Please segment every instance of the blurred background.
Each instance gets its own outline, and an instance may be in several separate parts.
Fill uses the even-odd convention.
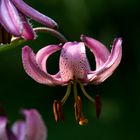
[[[100,120],[96,118],[94,105],[83,96],[79,90],[79,93],[82,98],[84,111],[83,112],[90,122],[85,126],[79,126],[74,117],[73,103],[73,95],[71,95],[64,106],[63,110],[65,115],[65,122],[56,124],[53,115],[52,106],[54,99],[61,99],[64,95],[66,91],[66,87],[51,87],[40,85],[27,76],[22,66],[21,55],[21,49],[24,45],[20,46],[17,48],[6,52],[0,53],[0,104],[4,106],[9,117],[10,124],[16,120],[22,117],[19,110],[23,108],[37,108],[41,114],[48,128],[48,140],[62,139],[73,140],[78,139],[83,140],[87,139],[108,140],[133,140],[140,139],[140,108],[140,92],[139,88],[140,68],[140,48],[139,44],[140,32],[140,4],[139,0],[119,0],[115,1],[111,0],[34,0],[24,0],[30,5],[36,9],[54,19],[59,25],[59,31],[67,37],[69,41],[79,41],[81,33],[97,39],[109,47],[112,43],[115,37],[123,37],[123,57],[121,63],[113,75],[100,85],[96,86],[87,86],[86,89],[89,94],[94,97],[97,93],[101,95],[103,104]],[[35,52],[46,45],[51,44],[56,44],[60,43],[57,39],[47,34],[39,34],[37,41],[31,41],[27,43]],[[50,57],[48,64],[50,73],[54,73],[58,71],[58,65],[59,53]],[[94,58],[88,50],[88,57],[93,69],[95,68]],[[43,25],[41,25],[31,20],[34,27]]]

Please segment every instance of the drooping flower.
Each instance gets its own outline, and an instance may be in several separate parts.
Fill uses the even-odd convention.
[[[34,54],[30,47],[26,46],[22,49],[22,59],[24,68],[27,74],[36,81],[41,84],[43,84],[51,86],[59,85],[63,86],[67,85],[68,87],[66,93],[64,97],[61,101],[56,101],[55,99],[53,106],[54,114],[56,121],[60,120],[64,120],[63,119],[62,105],[64,104],[68,97],[71,91],[71,87],[73,84],[73,89],[75,101],[74,105],[75,115],[76,120],[82,125],[83,124],[87,123],[87,119],[84,116],[82,112],[82,104],[80,96],[78,96],[77,88],[77,84],[79,84],[84,95],[90,100],[95,103],[96,109],[97,117],[99,117],[101,109],[101,103],[99,95],[96,96],[95,100],[89,95],[87,93],[84,88],[84,85],[91,84],[99,84],[106,80],[108,77],[112,75],[112,74],[119,64],[121,60],[122,54],[122,42],[121,38],[119,38],[115,39],[113,43],[111,52],[100,42],[92,38],[82,35],[81,38],[82,42],[68,42],[63,45],[50,45],[43,48],[36,53],[38,54]],[[59,71],[57,74],[53,75],[49,74],[47,71],[46,61],[54,52],[61,50],[59,62]],[[91,71],[89,63],[86,56],[85,45],[90,49],[93,54],[95,58],[96,65],[96,69]]]
[[[20,120],[14,123],[11,129],[8,126],[8,120],[6,116],[0,116],[0,139],[3,140],[46,140],[47,136],[47,130],[41,116],[40,115],[38,111],[34,109],[29,109],[31,110],[23,110],[22,112],[25,117],[25,120]]]
[[[27,16],[37,21],[38,22],[43,24],[51,28],[55,28],[57,27],[57,23],[55,21],[48,17],[42,14],[34,9],[28,5],[22,0],[0,0],[0,23],[5,29],[6,30],[11,34],[17,37],[22,37],[28,40],[31,40],[35,38],[36,37],[35,33],[32,28],[29,22],[26,17]]]

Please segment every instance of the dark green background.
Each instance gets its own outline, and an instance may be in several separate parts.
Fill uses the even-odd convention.
[[[41,12],[53,18],[59,25],[59,31],[63,33],[70,41],[79,41],[80,34],[85,34],[99,40],[108,46],[112,43],[114,38],[121,36],[123,39],[123,55],[121,63],[113,75],[100,85],[98,86],[87,86],[86,89],[90,95],[94,97],[98,93],[102,95],[103,107],[101,117],[98,121],[96,118],[94,105],[82,95],[84,112],[89,121],[88,125],[84,126],[80,126],[75,122],[73,106],[73,95],[70,96],[64,107],[65,119],[64,123],[60,123],[56,124],[53,117],[52,104],[54,99],[61,99],[65,93],[67,87],[50,87],[41,85],[32,80],[23,70],[21,58],[21,48],[23,45],[15,49],[6,52],[0,53],[0,102],[5,108],[11,123],[22,116],[19,114],[19,110],[23,108],[37,108],[45,121],[48,128],[48,140],[54,140],[58,139],[65,140],[78,139],[83,140],[87,139],[102,140],[135,140],[140,139],[140,98],[139,81],[140,73],[139,75],[140,67],[139,59],[140,53],[140,31],[139,0],[61,0],[26,0],[26,2]],[[35,42],[31,42],[27,43],[36,51],[48,44],[60,43],[55,38],[46,34],[40,34]],[[53,73],[58,70],[58,62],[58,55],[54,55],[48,62],[49,68],[49,72]],[[92,55],[88,52],[88,56],[93,69],[95,67],[95,63]],[[31,20],[34,27],[43,25],[41,25]]]

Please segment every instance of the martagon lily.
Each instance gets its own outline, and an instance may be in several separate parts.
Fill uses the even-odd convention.
[[[31,18],[32,19],[36,20],[38,22],[51,28],[55,28],[57,27],[57,23],[55,21],[41,13],[34,9],[28,5],[22,0],[0,0],[0,26],[2,25],[5,29],[8,32],[12,35],[17,37],[21,37],[27,40],[30,40],[35,39],[36,36],[34,31],[33,31],[32,27],[29,22],[29,20],[25,17],[27,16]]]
[[[63,112],[62,110],[62,106],[65,102],[70,94],[72,85],[73,85],[73,90],[75,102],[74,104],[75,116],[76,120],[78,121],[80,125],[87,123],[87,119],[84,116],[82,110],[82,102],[80,96],[78,96],[77,88],[77,84],[79,84],[84,95],[91,101],[95,103],[96,109],[97,117],[99,117],[101,109],[101,104],[100,97],[98,94],[94,99],[88,94],[84,88],[84,85],[90,84],[94,84],[96,85],[101,83],[107,79],[108,77],[112,75],[112,74],[119,64],[121,60],[122,54],[122,42],[121,38],[116,38],[113,43],[111,52],[100,42],[95,39],[88,37],[84,35],[81,35],[81,38],[82,42],[67,42],[63,45],[49,45],[41,49],[36,53],[38,54],[34,54],[32,50],[29,46],[25,46],[22,50],[22,59],[24,68],[27,74],[36,81],[41,84],[52,86],[56,86],[59,85],[63,86],[67,85],[67,90],[65,95],[62,99],[61,101],[54,100],[53,108],[55,119],[56,121],[65,119],[64,118]],[[54,53],[60,50],[61,50],[59,62],[59,72],[54,75],[49,74],[47,70],[46,62],[50,56]],[[91,70],[88,60],[87,61],[85,46],[86,46],[90,49],[93,54],[95,58],[96,65],[96,69],[95,70]]]
[[[21,120],[17,121],[13,124],[12,128],[10,129],[8,125],[8,120],[6,116],[0,116],[0,139],[3,140],[46,140],[47,136],[47,129],[42,118],[37,110],[33,109],[27,110],[24,109],[22,112],[22,113],[25,117],[25,120]]]

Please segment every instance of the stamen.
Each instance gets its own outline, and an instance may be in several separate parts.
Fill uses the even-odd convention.
[[[60,120],[64,121],[64,115],[62,109],[62,105],[61,101],[54,100],[53,107],[53,111],[56,122],[58,122]]]
[[[54,119],[55,117],[56,122],[58,122],[59,118],[57,110],[57,100],[54,100],[53,107]]]
[[[80,125],[85,125],[89,122],[88,121],[84,116],[82,110],[82,102],[80,96],[77,96],[77,103],[76,100],[74,104],[75,118],[77,122],[78,120],[79,124]]]
[[[60,120],[64,121],[64,116],[62,108],[62,104],[61,101],[58,101],[57,104],[58,115]]]
[[[78,100],[76,104],[76,100],[74,104],[75,117],[76,121],[79,121],[81,117],[82,109],[82,105],[81,98],[78,96],[77,98]]]
[[[78,82],[79,84],[83,93],[91,102],[95,103],[95,101],[86,91],[83,85],[79,80]]]
[[[63,97],[61,101],[62,105],[64,105],[64,104],[68,98],[70,94],[71,90],[71,82],[70,82],[67,87],[67,90],[65,96]]]

